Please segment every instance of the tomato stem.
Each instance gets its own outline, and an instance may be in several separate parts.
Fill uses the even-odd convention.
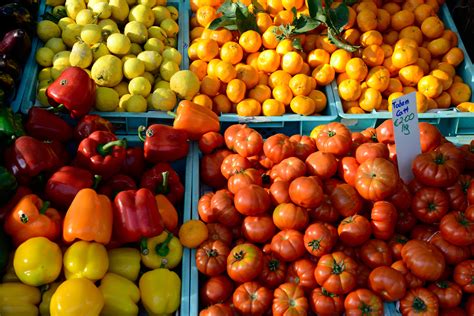
[[[335,136],[336,134],[336,132],[330,130],[329,132],[328,130],[328,136],[331,137]]]
[[[362,304],[359,308],[362,313],[362,315],[371,315],[371,314],[373,311],[370,305],[366,305],[368,304],[362,302]]]
[[[441,165],[445,163],[446,159],[445,158],[442,154],[438,154],[435,158],[434,161],[437,165]]]
[[[218,253],[215,249],[209,249],[207,250],[206,251],[206,255],[209,257],[217,257]]]
[[[436,286],[442,289],[447,289],[449,286],[448,282],[444,280],[442,281],[440,281],[436,282]]]
[[[235,255],[233,255],[236,260],[242,260],[244,256],[244,252],[242,250],[240,251],[233,254]]]
[[[332,273],[333,274],[339,275],[340,274],[344,271],[345,267],[343,260],[341,263],[337,263],[335,259],[333,262]]]
[[[320,248],[321,239],[315,239],[313,240],[309,242],[308,241],[308,246],[311,247],[312,251],[319,250]]]
[[[332,298],[336,296],[334,293],[329,292],[323,287],[322,286],[321,291],[324,296],[330,297]]]
[[[419,297],[415,297],[413,301],[412,308],[417,312],[426,311],[427,309],[426,303],[420,298]]]
[[[280,262],[276,259],[271,259],[268,264],[268,266],[269,270],[273,272],[278,270],[279,266],[280,266]]]

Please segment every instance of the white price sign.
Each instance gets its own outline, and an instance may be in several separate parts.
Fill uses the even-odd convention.
[[[394,128],[395,140],[399,172],[402,179],[407,183],[413,178],[412,169],[412,162],[417,155],[421,153],[420,136],[418,121],[418,116],[416,102],[416,92],[411,93],[403,96],[392,101],[392,116]]]

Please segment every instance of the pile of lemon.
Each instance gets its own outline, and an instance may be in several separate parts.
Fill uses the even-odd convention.
[[[38,74],[38,102],[43,106],[49,106],[45,92],[47,88],[67,67],[74,66],[80,67],[88,72],[97,85],[96,102],[95,108],[99,111],[144,112],[148,110],[172,110],[176,104],[177,96],[170,87],[169,81],[174,74],[178,72],[182,57],[177,48],[177,35],[179,31],[178,18],[178,10],[173,6],[167,6],[167,0],[47,0],[48,5],[55,6],[52,10],[53,15],[68,14],[56,23],[50,20],[42,20],[37,25],[37,35],[44,45],[36,51],[36,62],[43,67]]]

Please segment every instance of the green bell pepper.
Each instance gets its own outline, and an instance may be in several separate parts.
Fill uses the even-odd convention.
[[[25,131],[23,127],[21,116],[19,113],[15,114],[12,112],[11,108],[7,107],[0,107],[0,143],[5,142],[3,143],[9,144],[13,142],[17,138],[21,136],[25,135]]]
[[[4,167],[0,166],[0,205],[3,205],[8,202],[8,201],[14,194],[17,188],[18,184],[16,179],[15,176],[8,171]]]
[[[8,264],[9,260],[9,256],[11,248],[10,247],[10,242],[5,234],[3,230],[0,230],[0,275],[4,276],[3,275]]]

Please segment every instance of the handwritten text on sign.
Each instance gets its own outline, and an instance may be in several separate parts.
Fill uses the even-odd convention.
[[[392,101],[392,117],[394,126],[394,130],[398,165],[400,176],[406,183],[413,178],[412,169],[412,162],[417,155],[421,153],[420,137],[419,130],[417,109],[416,102],[416,92],[411,93],[403,96]]]

